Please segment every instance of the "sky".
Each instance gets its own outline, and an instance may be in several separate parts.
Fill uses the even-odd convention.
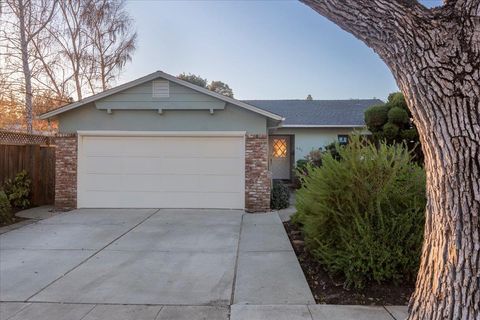
[[[127,0],[126,8],[133,18],[138,35],[137,49],[132,59],[123,72],[118,83],[129,81],[158,70],[174,75],[184,72],[200,75],[204,78],[226,82],[233,90],[236,99],[304,99],[310,93],[314,99],[386,98],[390,92],[399,91],[388,68],[374,52],[361,42],[300,2],[287,0],[245,0],[241,1],[225,0],[198,1]],[[426,6],[440,5],[442,0],[424,0]]]

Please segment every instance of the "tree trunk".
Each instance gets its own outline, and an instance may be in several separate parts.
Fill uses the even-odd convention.
[[[19,20],[20,44],[21,48],[22,68],[24,77],[25,91],[25,114],[28,134],[33,132],[33,115],[32,96],[31,71],[29,63],[28,42],[26,33],[25,18],[26,14],[25,9],[25,5],[23,0],[19,0],[17,4],[18,6],[19,14],[18,18]]]
[[[302,0],[309,6],[361,40],[374,49],[390,68],[411,109],[425,156],[425,168],[427,175],[427,199],[425,234],[421,260],[415,291],[411,298],[409,319],[451,319],[480,320],[480,71],[480,0],[469,0],[447,1],[442,8],[428,9],[411,0]]]

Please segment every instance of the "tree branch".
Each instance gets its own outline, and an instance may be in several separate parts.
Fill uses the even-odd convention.
[[[299,0],[365,43],[379,54],[383,58],[382,52],[385,51],[386,44],[390,44],[391,47],[397,46],[407,47],[406,38],[414,39],[418,29],[425,28],[430,26],[430,22],[433,17],[432,12],[414,0]]]

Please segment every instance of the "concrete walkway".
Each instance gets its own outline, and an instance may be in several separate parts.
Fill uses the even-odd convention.
[[[395,319],[385,308],[365,309],[338,307],[315,306],[313,298],[281,222],[278,214],[246,214],[241,211],[227,210],[89,209],[64,213],[0,235],[0,319],[46,320],[139,319],[163,320],[168,319],[231,319],[235,320],[274,319]]]

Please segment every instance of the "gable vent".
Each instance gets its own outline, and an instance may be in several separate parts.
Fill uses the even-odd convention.
[[[154,80],[156,81],[152,81],[152,97],[157,98],[168,98],[169,96],[169,81],[165,80]]]

